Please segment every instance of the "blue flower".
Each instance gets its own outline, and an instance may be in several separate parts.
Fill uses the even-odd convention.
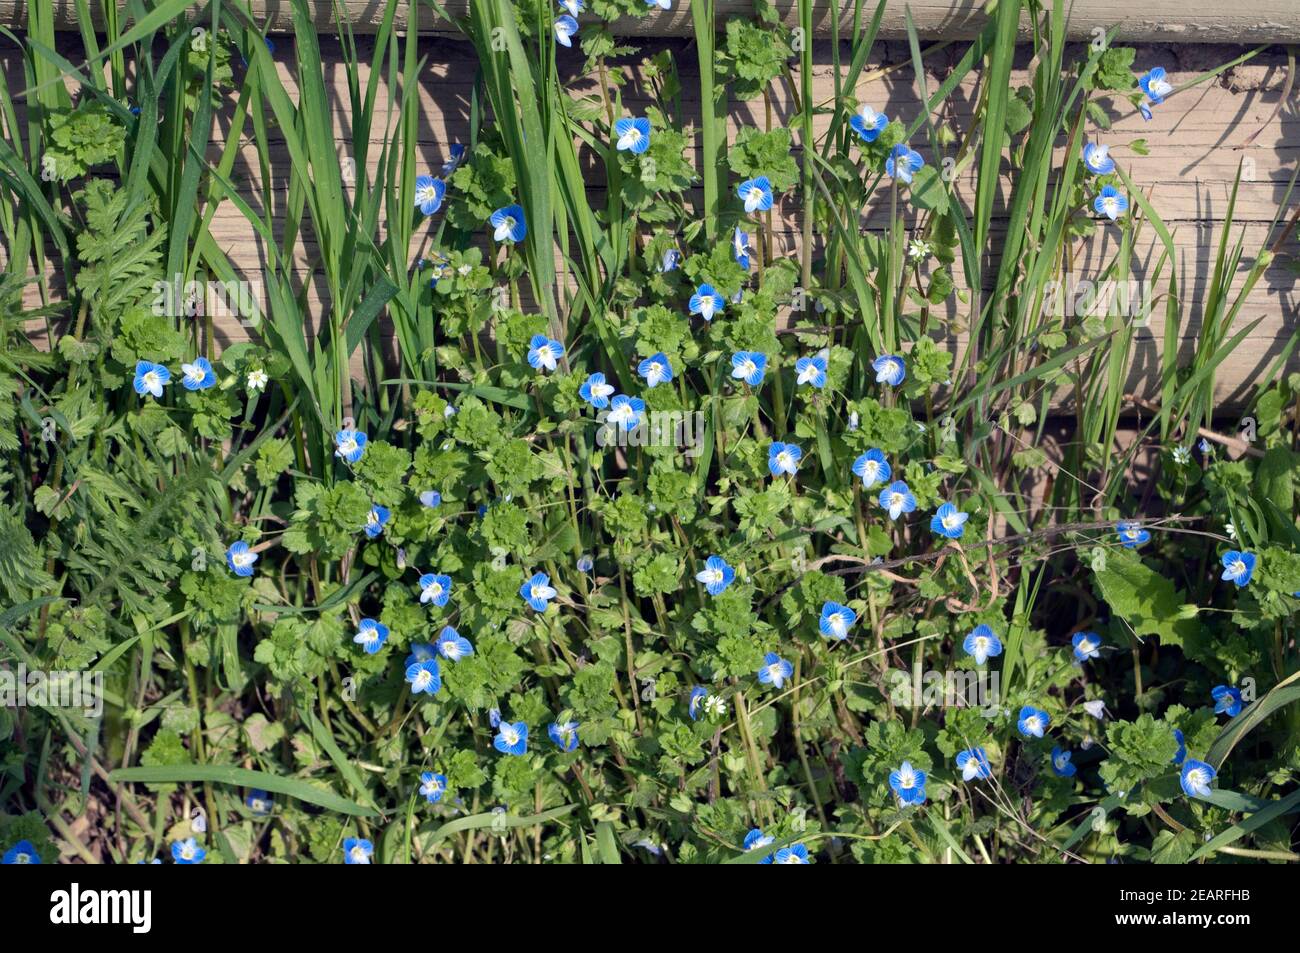
[[[226,561],[230,570],[240,577],[248,577],[253,575],[253,564],[259,559],[259,555],[251,550],[248,543],[241,540],[232,544],[226,552]]]
[[[594,408],[603,410],[609,406],[609,398],[614,394],[615,388],[606,382],[605,374],[599,372],[594,372],[588,376],[579,389],[579,396]]]
[[[591,572],[594,567],[594,561],[590,554],[582,554],[577,559],[575,563],[575,567],[577,571],[584,574]]]
[[[705,586],[708,593],[714,596],[718,595],[726,589],[735,578],[735,570],[721,556],[712,555],[705,561],[705,568],[696,574],[696,580]]]
[[[733,259],[747,272],[750,268],[749,245],[749,236],[736,225],[733,235]]]
[[[671,4],[672,0],[645,0],[646,5],[649,7],[657,7],[662,10],[666,11],[671,10]]]
[[[353,642],[362,646],[367,654],[375,655],[384,644],[389,634],[389,630],[387,626],[371,618],[362,618],[359,623],[357,634],[353,637]]]
[[[608,423],[621,429],[627,433],[633,430],[641,423],[641,416],[645,410],[645,403],[643,399],[620,394],[612,398],[610,411],[606,417]]]
[[[785,474],[792,476],[796,475],[803,451],[797,445],[780,442],[774,442],[769,446],[768,466],[770,473],[775,477]]]
[[[445,177],[450,176],[460,165],[463,161],[466,151],[466,145],[459,143],[452,143],[449,149],[449,159],[441,166],[441,174]]]
[[[764,657],[763,665],[757,673],[760,684],[770,684],[779,689],[783,687],[786,680],[793,675],[793,666],[789,661],[782,659],[776,652],[769,652]]]
[[[622,118],[616,121],[614,128],[615,134],[618,138],[616,145],[617,151],[629,151],[635,155],[643,154],[648,148],[650,143],[651,124],[649,118],[639,117],[637,118]]]
[[[852,473],[861,478],[864,489],[870,489],[878,484],[890,479],[893,472],[882,450],[872,448],[858,457],[852,465]]]
[[[800,843],[778,850],[773,856],[772,863],[780,865],[809,865],[809,856],[807,848],[804,844]]]
[[[961,538],[969,514],[961,511],[953,504],[945,501],[938,509],[932,518],[930,526],[933,532],[946,538],[955,539]]]
[[[898,387],[905,379],[905,362],[901,356],[887,355],[878,356],[872,363],[872,368],[876,371],[876,383],[885,383],[892,387]]]
[[[216,374],[210,362],[204,357],[197,357],[193,363],[182,363],[182,384],[185,389],[190,391],[207,390],[216,384]]]
[[[681,259],[681,254],[679,250],[675,248],[669,248],[663,254],[661,262],[657,269],[659,273],[667,273],[675,270],[679,267]]]
[[[979,779],[988,779],[991,775],[991,768],[985,750],[981,747],[972,747],[959,752],[955,759],[956,766],[962,773],[963,781],[969,781]]]
[[[382,534],[383,528],[390,518],[390,511],[384,506],[377,504],[373,504],[366,521],[365,528],[365,533],[368,538],[374,539]]]
[[[760,385],[765,373],[767,358],[763,352],[739,351],[734,354],[731,360],[732,366],[732,378],[742,380],[750,387],[756,387]]]
[[[442,500],[441,495],[438,491],[430,490],[420,492],[419,497],[420,504],[427,508],[435,508],[439,506]]]
[[[1059,746],[1054,746],[1050,756],[1053,772],[1059,777],[1073,777],[1077,772],[1077,767],[1072,762],[1072,752],[1063,749]]]
[[[1106,185],[1094,201],[1094,208],[1099,215],[1105,215],[1109,220],[1114,221],[1127,210],[1129,204],[1127,198],[1112,186]]]
[[[700,707],[708,696],[708,690],[703,686],[695,686],[690,693],[688,704],[688,714],[692,720],[698,720],[700,713]]]
[[[1165,97],[1173,92],[1173,88],[1166,78],[1165,68],[1157,66],[1139,78],[1138,84],[1153,105],[1159,105],[1163,103]]]
[[[420,776],[422,782],[418,792],[425,797],[429,803],[436,803],[441,800],[446,791],[447,785],[447,778],[442,774],[431,772],[422,772]]]
[[[904,143],[899,143],[893,147],[885,165],[886,174],[904,183],[912,183],[913,175],[924,166],[924,161],[919,153],[911,149]]]
[[[494,707],[489,709],[488,714],[489,723],[492,728],[498,728],[501,723],[500,709]]]
[[[206,851],[196,843],[195,838],[191,837],[183,840],[174,841],[171,846],[171,854],[175,864],[190,865],[201,863],[206,857]]]
[[[567,48],[572,48],[572,37],[577,34],[579,26],[575,18],[566,14],[556,18],[554,22],[554,33],[557,43]]]
[[[1215,703],[1214,711],[1217,715],[1225,713],[1234,718],[1243,710],[1243,700],[1240,690],[1232,686],[1220,685],[1212,688],[1211,695]]]
[[[442,607],[446,605],[450,596],[452,581],[449,575],[427,573],[420,576],[418,584],[421,590],[420,600],[421,604],[432,602],[435,606]]]
[[[458,631],[450,626],[445,626],[439,635],[437,643],[437,651],[444,659],[454,662],[474,654],[472,644],[465,638],[459,635]]]
[[[864,104],[850,120],[850,126],[864,142],[870,143],[875,141],[888,124],[888,120],[885,114],[876,112],[871,107]]]
[[[696,291],[689,300],[689,310],[691,314],[699,314],[707,321],[711,321],[715,315],[723,313],[725,306],[725,300],[710,284],[706,283],[698,286]]]
[[[1216,778],[1217,772],[1212,766],[1204,762],[1193,759],[1189,759],[1184,762],[1181,772],[1180,779],[1181,787],[1188,796],[1210,797],[1211,792],[1210,783]]]
[[[1141,523],[1134,521],[1122,521],[1117,524],[1116,530],[1123,548],[1134,549],[1150,540],[1150,532],[1142,528]]]
[[[774,843],[775,838],[766,834],[759,828],[754,828],[747,833],[743,842],[743,849],[747,852],[763,849]],[[772,864],[773,856],[769,855],[758,862],[762,864]]]
[[[1050,724],[1050,716],[1045,711],[1026,705],[1020,711],[1017,726],[1023,736],[1041,738]]]
[[[440,667],[437,659],[429,658],[409,664],[405,671],[404,677],[413,695],[424,693],[434,695],[439,692],[442,684]]]
[[[156,398],[162,398],[163,387],[169,383],[171,378],[170,371],[163,365],[141,360],[137,362],[134,378],[134,388],[137,394],[142,396],[149,394]]]
[[[820,355],[800,358],[796,362],[796,383],[800,385],[809,384],[816,389],[823,389],[826,383],[827,359]]]
[[[559,0],[561,6],[572,16],[576,17],[584,11],[585,7],[584,0]]]
[[[520,594],[532,609],[538,612],[545,612],[550,600],[556,597],[557,591],[549,584],[549,577],[546,573],[538,572],[520,586]]]
[[[528,728],[524,722],[520,721],[515,723],[502,722],[499,728],[499,732],[494,739],[494,747],[503,754],[518,756],[526,753],[527,748]]]
[[[888,511],[891,519],[898,519],[900,514],[913,512],[916,508],[916,499],[904,481],[894,481],[882,490],[878,498],[880,505]]]
[[[1186,755],[1186,751],[1185,738],[1183,732],[1179,729],[1175,728],[1173,732],[1178,748],[1172,760],[1173,765],[1181,765],[1185,759]]]
[[[494,230],[493,239],[497,242],[508,241],[514,243],[523,241],[527,232],[524,209],[516,203],[497,210],[491,214],[489,221]]]
[[[1086,168],[1092,173],[1102,175],[1112,172],[1115,168],[1115,162],[1109,154],[1109,147],[1105,145],[1086,143],[1083,148],[1083,160]]]
[[[849,630],[856,621],[856,615],[849,607],[833,601],[826,601],[823,605],[819,622],[819,629],[822,635],[837,640],[843,640],[847,638]]]
[[[652,389],[661,383],[670,382],[673,378],[673,373],[670,362],[664,353],[660,352],[641,361],[638,366],[638,372],[645,380],[648,388]]]
[[[1225,567],[1220,579],[1233,582],[1239,589],[1245,586],[1251,581],[1257,562],[1257,556],[1250,552],[1227,551],[1221,558],[1221,563]]]
[[[337,432],[334,436],[336,447],[335,455],[350,464],[356,463],[362,456],[368,441],[367,435],[363,432],[350,429],[344,429]]]
[[[427,661],[436,658],[437,652],[434,645],[430,643],[413,643],[410,647],[410,651],[403,665],[407,668],[420,662]]]
[[[1080,662],[1099,657],[1102,640],[1095,632],[1077,632],[1072,639],[1074,658]]]
[[[41,858],[29,840],[24,839],[18,841],[15,845],[5,852],[0,860],[0,864],[7,865],[25,865],[42,864]]]
[[[771,209],[773,202],[773,193],[769,179],[763,175],[743,182],[737,188],[737,196],[742,200],[746,214],[750,214],[756,211],[767,211]]]
[[[580,740],[578,732],[579,724],[576,720],[562,723],[553,723],[548,726],[548,735],[552,741],[561,751],[566,753],[571,752],[577,748]]]
[[[348,838],[343,841],[344,864],[370,864],[374,849],[372,844],[369,840],[354,838]]]
[[[245,802],[249,810],[257,816],[264,816],[270,814],[273,804],[272,796],[266,791],[261,789],[252,789],[247,796]]]
[[[914,768],[908,761],[904,761],[898,769],[890,773],[888,780],[889,786],[904,805],[920,805],[926,801],[925,785],[927,777],[924,771]]]
[[[531,338],[527,355],[527,361],[534,369],[554,371],[557,366],[557,362],[563,357],[565,352],[563,344],[557,340],[549,339],[543,334],[537,334]]]
[[[416,207],[426,216],[430,216],[436,213],[442,204],[446,190],[446,185],[442,180],[426,175],[416,177],[414,198]]]
[[[1001,655],[1003,647],[1000,639],[988,625],[980,624],[975,627],[965,638],[963,642],[963,650],[969,655],[973,657],[977,665],[984,665],[989,657]]]

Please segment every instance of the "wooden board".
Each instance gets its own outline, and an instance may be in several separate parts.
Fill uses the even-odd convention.
[[[1112,129],[1103,136],[1135,181],[1150,191],[1153,203],[1175,235],[1185,307],[1179,348],[1186,353],[1194,344],[1222,216],[1239,162],[1246,161],[1248,173],[1238,196],[1237,217],[1249,255],[1264,241],[1300,152],[1300,120],[1293,106],[1277,110],[1284,74],[1282,59],[1272,56],[1235,69],[1226,79],[1173,96],[1146,122],[1123,101],[1112,103]],[[1261,317],[1262,323],[1218,370],[1218,390],[1224,401],[1240,400],[1278,352],[1296,326],[1298,296],[1294,237],[1287,256],[1280,256],[1247,300],[1239,318],[1240,326]],[[436,171],[448,154],[451,143],[468,139],[468,105],[474,60],[465,44],[431,37],[420,50],[429,63],[421,78],[420,166]],[[238,209],[229,201],[217,208],[211,234],[257,289],[264,253]],[[1166,65],[1175,84],[1239,53],[1236,48],[1160,47],[1139,49],[1137,68]],[[908,121],[914,116],[918,101],[907,65],[857,89],[858,99]],[[1129,387],[1152,394],[1164,322],[1160,311],[1142,336]],[[644,43],[643,55],[667,45],[675,50],[683,82],[683,107],[689,121],[698,114],[698,81],[688,41]],[[341,77],[338,43],[325,38],[321,49],[339,95],[333,113],[340,159],[354,153],[344,123],[346,96]],[[1098,271],[1114,252],[1118,230],[1112,227],[1079,244],[1074,257],[1082,276]],[[232,177],[253,208],[261,208],[260,170],[253,144],[245,139]],[[779,200],[774,218],[776,246],[781,254],[799,254],[795,195]],[[818,44],[814,50],[814,96],[824,102],[833,94],[830,45]],[[968,122],[975,86],[965,84],[954,93],[946,110],[935,118],[961,128]],[[283,202],[290,160],[272,133],[272,201]],[[761,101],[732,103],[732,131],[767,121]],[[633,113],[643,107],[639,72],[632,62],[623,94],[626,108]],[[910,61],[904,44],[881,44],[870,68]],[[293,46],[287,39],[276,45],[275,57],[280,74],[292,88]],[[217,324],[217,339],[222,345],[247,338],[248,330],[228,317]],[[0,61],[11,90],[22,88],[20,65],[11,51],[3,50]],[[576,74],[580,53],[567,62],[570,88],[581,94],[591,92],[593,80]],[[786,124],[791,114],[790,98],[782,88],[773,98],[773,124]],[[884,213],[878,203],[863,211],[859,225],[868,229],[884,227]],[[215,161],[229,125],[229,111],[218,120],[208,153]],[[299,248],[294,263],[305,281],[314,249],[309,242]],[[952,47],[926,62],[939,75],[961,51]],[[957,194],[968,201],[974,190],[970,172],[956,179]],[[1138,260],[1150,262],[1154,236],[1148,233],[1138,246]],[[307,293],[311,314],[326,313],[316,285]],[[603,182],[593,181],[589,198],[595,208],[604,205]],[[1136,139],[1145,140],[1149,154],[1141,156],[1128,146]],[[921,142],[916,143],[930,163],[937,160]],[[360,59],[368,63],[368,44],[363,39]],[[70,59],[76,40],[63,37]],[[382,116],[387,94],[381,88],[378,107]],[[412,260],[425,249],[415,246]]]
[[[1230,4],[1212,0],[1078,0],[1068,5],[1070,38],[1090,39],[1096,30],[1119,25],[1121,39],[1146,42],[1159,41],[1186,43],[1279,43],[1300,41],[1300,6],[1293,0],[1241,0]],[[967,38],[976,35],[986,22],[980,0],[887,0],[881,27],[883,37],[905,37],[908,7],[919,32],[926,37]],[[614,22],[613,29],[617,34],[656,37],[693,35],[691,0],[673,0],[671,11],[656,10]],[[375,0],[310,0],[314,21],[322,32],[333,33],[336,5],[343,8],[357,33],[373,33],[382,21],[386,4]],[[292,9],[288,0],[249,0],[246,5],[256,22],[275,32],[293,32]],[[26,22],[28,0],[0,0],[0,24],[22,27]],[[813,0],[813,26],[816,37],[830,37],[833,19],[830,0]],[[65,29],[77,28],[76,0],[34,0],[54,7],[56,24]],[[719,23],[734,15],[753,15],[752,0],[715,0],[714,7]],[[454,29],[425,6],[421,13],[420,30],[434,33],[454,33]],[[854,0],[839,0],[841,36],[848,36],[854,27]],[[787,0],[774,3],[788,27],[798,25],[798,3]],[[454,17],[465,16],[470,0],[445,0],[442,5]],[[405,30],[409,21],[407,3],[402,3],[394,16],[398,29]],[[863,0],[861,20],[869,22],[876,6],[871,0]],[[99,3],[93,3],[97,24]]]

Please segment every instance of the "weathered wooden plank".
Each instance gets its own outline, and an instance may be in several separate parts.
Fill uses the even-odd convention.
[[[1071,5],[1067,30],[1071,39],[1091,39],[1095,30],[1120,25],[1119,38],[1132,41],[1203,42],[1279,43],[1300,41],[1300,7],[1292,0],[1240,0],[1232,4],[1206,0],[1146,0],[1141,5],[1125,0],[1089,0]],[[968,38],[977,34],[987,22],[981,0],[887,0],[881,26],[884,37],[906,36],[906,12],[909,7],[918,31],[925,37]],[[692,35],[691,0],[674,0],[671,11],[649,10],[642,16],[623,18],[612,24],[617,34],[656,37]],[[386,4],[377,0],[310,0],[314,21],[322,32],[333,33],[336,5],[343,8],[356,33],[373,33],[382,21]],[[0,0],[0,24],[23,26],[30,1],[53,6],[56,24],[68,30],[77,27],[76,0]],[[250,0],[246,4],[255,22],[274,32],[293,32],[292,9],[288,0]],[[833,17],[829,0],[814,0],[813,29],[817,37],[831,36]],[[753,16],[751,0],[714,0],[718,23],[731,16]],[[455,28],[425,8],[420,15],[420,30],[440,34],[456,33]],[[840,35],[848,36],[854,26],[854,2],[843,0],[839,20]],[[798,26],[798,3],[786,1],[774,3],[787,27]],[[443,5],[453,17],[465,16],[470,0],[445,0]],[[399,29],[405,31],[409,22],[408,3],[402,2],[394,18]],[[876,5],[864,1],[862,19],[869,21]],[[1029,30],[1026,18],[1021,34]],[[93,14],[98,25],[98,6]]]

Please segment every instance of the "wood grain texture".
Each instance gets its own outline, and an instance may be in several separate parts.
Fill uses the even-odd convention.
[[[1183,309],[1180,350],[1193,349],[1223,213],[1240,161],[1247,164],[1237,203],[1237,219],[1249,255],[1265,240],[1300,152],[1300,118],[1293,103],[1278,109],[1285,62],[1275,57],[1238,67],[1220,81],[1180,93],[1156,109],[1149,123],[1120,98],[1105,104],[1113,127],[1103,135],[1119,162],[1146,191],[1175,236]],[[1239,326],[1263,317],[1261,324],[1220,367],[1216,384],[1221,400],[1239,402],[1295,329],[1300,294],[1294,267],[1295,238],[1269,269],[1242,308]],[[470,85],[474,72],[473,52],[463,43],[433,37],[421,43],[428,64],[420,80],[420,169],[438,169],[452,144],[468,140]],[[878,78],[858,86],[857,98],[907,122],[916,115],[917,100],[904,43],[880,44],[868,70]],[[233,202],[217,207],[211,233],[258,292],[265,251]],[[1175,84],[1238,54],[1237,48],[1140,47],[1136,68],[1165,65]],[[1152,394],[1163,332],[1163,310],[1141,334],[1128,386]],[[356,151],[345,138],[346,95],[337,42],[323,38],[321,52],[337,96],[332,110],[340,160]],[[665,46],[674,50],[683,81],[683,109],[687,123],[698,117],[698,82],[688,41],[644,43],[643,56]],[[1114,253],[1119,230],[1102,226],[1091,239],[1078,242],[1073,257],[1081,278],[1098,272]],[[245,137],[232,177],[244,198],[257,210],[262,210],[261,175],[253,143]],[[777,254],[798,255],[797,196],[780,196],[773,216]],[[297,248],[293,263],[306,285],[310,314],[328,313],[320,285],[309,272],[315,250],[309,239]],[[284,202],[290,158],[273,130],[270,156],[272,213]],[[965,128],[978,88],[970,82],[959,87],[934,120]],[[814,96],[823,103],[834,95],[829,43],[814,48]],[[635,59],[625,64],[624,108],[636,114],[646,102],[641,74]],[[761,101],[731,103],[731,131],[767,122]],[[575,72],[582,59],[576,52],[562,67],[573,95],[591,95],[596,81]],[[220,345],[248,338],[249,329],[227,316],[216,323]],[[11,89],[22,88],[20,64],[11,51],[0,48],[0,66]],[[292,92],[293,48],[287,39],[276,45],[277,69]],[[961,50],[951,47],[927,59],[932,88]],[[773,98],[773,125],[787,124],[792,114],[789,93],[781,86]],[[859,226],[866,229],[884,228],[886,212],[878,200],[860,212]],[[229,108],[216,119],[208,155],[215,161],[229,129]],[[1153,266],[1155,237],[1148,231],[1137,243],[1137,261]],[[973,194],[973,175],[968,169],[955,180],[956,193],[968,203]],[[592,174],[589,199],[596,209],[604,206],[603,182]],[[411,250],[412,261],[428,249],[428,234],[420,231]],[[1141,155],[1129,146],[1135,139],[1145,140],[1148,154]],[[381,87],[377,109],[383,114],[387,92]],[[1006,200],[1006,187],[994,207],[999,216]],[[368,42],[362,39],[361,61],[369,62]],[[960,319],[956,302],[949,303],[949,315]],[[928,163],[937,159],[918,141]],[[60,276],[50,274],[51,286],[57,290]],[[901,67],[882,75],[878,70],[896,64]],[[1012,84],[1024,82],[1024,73],[1015,73]],[[72,54],[76,40],[64,37]],[[1004,185],[1011,179],[1004,162]]]
[[[1239,0],[1235,4],[1209,0],[1077,0],[1070,9],[1069,36],[1075,39],[1090,38],[1095,30],[1119,25],[1121,39],[1137,42],[1166,41],[1184,43],[1279,43],[1300,41],[1300,6],[1293,0]],[[888,0],[881,24],[884,37],[906,36],[905,10],[908,6],[922,36],[959,39],[976,35],[986,22],[983,0]],[[617,34],[650,37],[690,36],[692,32],[691,0],[673,0],[673,9],[620,19],[612,25]],[[0,23],[20,27],[25,23],[29,1],[53,6],[57,25],[70,30],[77,26],[75,0],[0,0]],[[289,0],[246,0],[254,20],[274,32],[292,32],[292,15]],[[373,33],[383,18],[384,0],[340,0],[356,33]],[[814,0],[814,35],[830,37],[833,21],[830,0]],[[334,0],[311,0],[314,18],[322,32],[333,32],[335,18]],[[720,21],[731,15],[751,15],[753,8],[751,0],[716,0],[715,9]],[[454,34],[455,28],[426,9],[421,14],[420,30],[434,34]],[[854,26],[853,0],[842,0],[839,21],[841,35],[848,35]],[[798,3],[786,1],[774,3],[787,26],[797,26]],[[453,17],[465,16],[470,0],[445,0],[443,5]],[[398,29],[406,30],[409,20],[407,5],[403,3],[395,17]],[[863,2],[864,18],[869,21],[875,3]]]

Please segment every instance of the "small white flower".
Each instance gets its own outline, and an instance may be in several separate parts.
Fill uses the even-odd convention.
[[[925,241],[918,239],[911,239],[907,253],[909,258],[914,262],[919,263],[929,258],[932,253],[931,246]]]
[[[713,716],[721,716],[727,711],[727,704],[725,700],[717,695],[709,695],[705,700],[704,707],[707,714]]]
[[[1087,713],[1096,719],[1101,720],[1105,717],[1106,707],[1104,701],[1100,699],[1097,699],[1085,702],[1083,706]]]
[[[1174,461],[1181,465],[1187,464],[1190,460],[1190,451],[1185,447],[1180,446],[1173,449],[1172,454]]]
[[[246,383],[249,390],[254,391],[260,391],[266,386],[269,380],[268,376],[264,370],[260,369],[256,369],[249,372]]]
[[[1229,538],[1235,540],[1237,539],[1235,525],[1231,522],[1225,523],[1225,531]]]

